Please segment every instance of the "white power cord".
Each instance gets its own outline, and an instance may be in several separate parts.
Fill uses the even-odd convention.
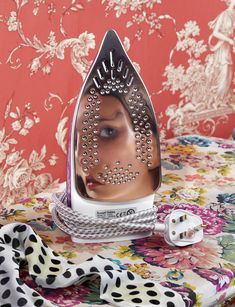
[[[156,208],[149,209],[137,212],[127,216],[110,219],[105,219],[90,217],[79,213],[73,210],[66,205],[67,199],[66,193],[58,194],[53,194],[52,198],[51,209],[52,217],[56,225],[64,232],[76,238],[87,239],[92,239],[109,238],[137,233],[150,231],[155,232],[164,232],[165,240],[172,245],[184,246],[201,241],[203,235],[201,218],[189,212],[182,210],[176,210],[166,217],[165,223],[156,223],[157,215]]]

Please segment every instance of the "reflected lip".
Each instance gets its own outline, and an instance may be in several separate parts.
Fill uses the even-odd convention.
[[[99,185],[103,185],[103,184],[97,181],[93,176],[89,175],[85,177],[86,181],[86,186],[90,188],[93,188]]]

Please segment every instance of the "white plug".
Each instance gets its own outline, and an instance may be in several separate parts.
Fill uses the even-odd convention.
[[[174,211],[166,217],[164,224],[157,223],[155,227],[155,231],[164,232],[164,236],[165,240],[169,245],[176,246],[185,246],[193,244],[200,242],[203,238],[203,224],[202,219],[198,216],[190,212],[183,210],[179,209]]]

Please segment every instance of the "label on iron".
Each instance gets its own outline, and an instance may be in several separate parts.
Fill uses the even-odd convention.
[[[100,210],[99,209],[96,213],[96,217],[99,218],[104,219],[117,218],[127,216],[136,213],[136,208],[132,207],[134,208],[118,209]]]

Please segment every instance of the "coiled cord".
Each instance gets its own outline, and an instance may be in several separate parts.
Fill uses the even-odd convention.
[[[115,218],[107,220],[108,219],[95,218],[83,215],[73,210],[66,205],[67,201],[67,197],[65,192],[63,193],[59,193],[53,194],[52,199],[52,217],[55,223],[60,229],[68,234],[77,238],[86,239],[97,239],[114,237],[131,234],[143,232],[154,231],[156,230],[156,209],[154,208],[141,211],[132,214],[127,216]]]

